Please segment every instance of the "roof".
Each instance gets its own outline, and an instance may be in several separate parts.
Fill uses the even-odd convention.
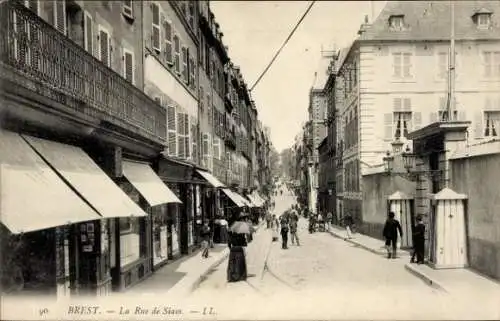
[[[369,29],[360,36],[359,40],[390,41],[396,40],[417,41],[429,40],[430,41],[449,40],[451,32],[451,26],[450,1],[388,1],[386,5]],[[455,1],[455,40],[463,40],[500,39],[500,1],[486,1]],[[472,18],[476,13],[488,13],[492,13],[491,20],[491,27],[488,29],[478,29]],[[390,30],[388,22],[390,16],[404,15],[405,30],[399,31]]]
[[[339,52],[338,58],[336,64],[336,70],[340,70],[341,67],[344,63],[347,58],[348,54],[350,51],[354,43],[354,42],[349,45],[349,46],[342,49]]]

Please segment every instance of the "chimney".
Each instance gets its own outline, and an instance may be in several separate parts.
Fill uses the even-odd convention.
[[[365,15],[364,21],[363,25],[362,23],[358,32],[358,35],[362,35],[366,30],[368,30],[371,25],[369,22],[369,20],[368,15]]]

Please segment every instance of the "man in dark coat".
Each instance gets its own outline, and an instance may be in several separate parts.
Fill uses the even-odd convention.
[[[425,238],[425,226],[423,223],[422,216],[419,215],[417,218],[417,223],[413,230],[413,252],[412,257],[410,262],[413,263],[415,262],[415,255],[417,258],[417,264],[424,264]]]
[[[280,223],[282,240],[282,249],[288,249],[287,244],[288,240],[289,224],[289,220],[287,215],[285,214],[283,214],[280,219]]]
[[[396,220],[394,212],[390,212],[386,221],[383,231],[383,235],[386,241],[385,244],[388,254],[388,258],[396,258],[397,247],[398,231],[401,237],[403,235],[401,226],[398,220]],[[392,248],[392,254],[391,251],[391,246]]]

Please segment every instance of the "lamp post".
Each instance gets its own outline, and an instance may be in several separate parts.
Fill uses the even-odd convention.
[[[411,152],[410,146],[407,146],[403,152],[399,153],[402,149],[403,143],[397,140],[391,144],[395,153],[391,155],[391,152],[387,151],[386,155],[383,159],[384,163],[385,172],[389,174],[393,173],[394,168],[394,155],[397,151],[400,155],[402,159],[405,172],[396,172],[393,174],[404,177],[406,179],[414,182],[420,180],[422,174],[432,179],[433,178],[442,175],[443,170],[416,170],[415,167],[416,159],[418,155]]]

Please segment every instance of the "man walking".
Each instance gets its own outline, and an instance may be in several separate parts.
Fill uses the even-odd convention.
[[[330,230],[330,227],[332,223],[332,218],[333,216],[331,212],[329,211],[327,214],[327,219],[326,224],[327,230]]]
[[[292,245],[296,243],[294,242],[297,241],[297,246],[300,246],[300,242],[299,237],[297,234],[297,230],[299,221],[299,216],[298,218],[297,214],[293,213],[292,216],[290,223],[290,237],[292,240]]]
[[[203,227],[202,226],[200,234],[202,241],[201,246],[202,244],[202,257],[204,258],[208,258],[209,256],[210,238],[211,234],[211,230],[209,226],[209,221],[205,219]]]
[[[398,220],[396,220],[394,212],[390,212],[386,221],[383,231],[383,235],[386,241],[385,244],[388,254],[387,258],[396,258],[397,247],[398,231],[401,238],[403,234],[402,232],[402,228]],[[392,254],[391,251],[391,246],[392,248]]]
[[[344,223],[346,228],[347,238],[345,239],[352,239],[352,233],[351,228],[354,222],[352,217],[348,212],[344,218]]]
[[[280,223],[282,240],[282,249],[288,249],[287,244],[288,239],[289,225],[288,219],[284,214],[283,216],[282,214]]]
[[[425,237],[425,226],[423,223],[422,217],[420,214],[417,218],[417,223],[414,228],[413,235],[413,252],[410,263],[415,263],[415,255],[417,259],[417,264],[423,264],[424,262]]]

